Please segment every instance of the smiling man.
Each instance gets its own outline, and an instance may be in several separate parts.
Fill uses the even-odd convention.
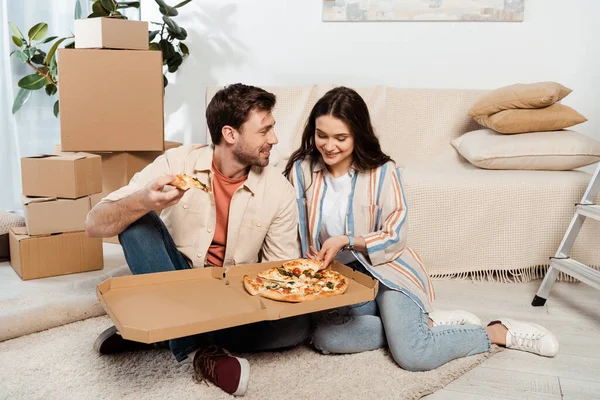
[[[233,84],[217,92],[207,107],[206,116],[213,145],[185,146],[167,151],[134,177],[128,185],[110,194],[91,210],[86,220],[86,233],[93,237],[108,237],[118,234],[128,264],[133,274],[171,271],[210,266],[218,267],[296,258],[300,256],[297,240],[298,214],[294,189],[279,171],[268,167],[271,147],[278,142],[274,131],[275,119],[271,113],[276,101],[274,94],[253,86]],[[241,395],[245,393],[249,377],[249,366],[246,359],[231,356],[223,347],[233,351],[261,351],[293,346],[303,341],[310,334],[310,316],[302,316],[275,321],[268,321],[171,340],[169,346],[178,362],[191,357],[197,379],[209,380],[230,394]],[[144,347],[121,338],[112,326],[99,336],[93,347],[102,355]],[[188,174],[207,186],[207,190],[193,189],[183,191],[169,186],[178,174]],[[198,304],[199,310],[211,304]]]

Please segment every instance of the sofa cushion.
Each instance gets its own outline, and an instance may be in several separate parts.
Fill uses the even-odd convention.
[[[540,82],[528,84],[516,84],[500,88],[492,91],[482,96],[468,111],[468,115],[473,117],[478,116],[490,115],[503,110],[525,108],[535,108],[546,107],[555,103],[568,95],[572,90],[556,82]]]
[[[478,167],[488,169],[525,170],[569,170],[585,166],[600,161],[600,142],[574,131],[567,130],[544,132],[533,132],[514,135],[503,135],[487,128],[467,133],[451,142],[458,152],[472,164]]]
[[[543,131],[553,131],[563,129],[586,121],[588,119],[570,107],[560,104],[554,104],[545,108],[533,109],[523,109],[505,110],[489,116],[477,116],[473,118],[481,125],[492,129],[498,132],[508,134]]]

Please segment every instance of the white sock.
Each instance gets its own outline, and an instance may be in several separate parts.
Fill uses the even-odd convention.
[[[188,353],[188,358],[190,362],[193,362],[195,355],[196,354],[198,350],[195,350],[195,351]]]

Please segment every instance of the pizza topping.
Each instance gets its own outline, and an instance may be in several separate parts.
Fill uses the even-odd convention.
[[[291,289],[289,288],[285,288],[284,290],[283,288],[283,293],[286,294],[290,293],[291,291]]]
[[[282,268],[279,268],[277,269],[280,274],[284,276],[291,277],[294,275],[290,272],[289,272]]]
[[[263,283],[263,280],[261,278],[257,277],[256,280],[256,282],[261,283]]]
[[[302,271],[300,270],[301,269],[297,267],[293,269],[292,273],[294,276],[299,277],[301,275]]]
[[[316,274],[315,272],[314,278],[318,279],[322,279],[324,277],[321,273],[317,272]]]
[[[326,284],[327,288],[331,289],[333,290],[335,286],[332,282],[328,281]]]

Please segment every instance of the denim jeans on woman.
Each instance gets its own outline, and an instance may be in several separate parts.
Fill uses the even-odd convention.
[[[376,300],[337,309],[320,316],[312,338],[315,347],[325,353],[354,353],[378,349],[387,345],[394,359],[403,369],[411,371],[425,371],[434,369],[451,360],[488,351],[490,347],[490,341],[483,327],[476,325],[428,327],[429,316],[405,294],[390,289],[380,283]],[[370,274],[359,262],[353,262],[349,266],[363,273]]]
[[[178,362],[187,358],[188,354],[201,347],[211,344],[216,344],[230,351],[239,352],[248,352],[270,350],[294,346],[300,343],[309,337],[311,320],[307,315],[272,321],[266,321],[170,340],[169,345]],[[126,260],[133,274],[143,274],[148,273],[181,270],[190,268],[189,264],[177,248],[165,225],[156,213],[152,211],[133,223],[118,236],[124,251]],[[199,311],[204,307],[210,307],[210,304],[198,304]]]

